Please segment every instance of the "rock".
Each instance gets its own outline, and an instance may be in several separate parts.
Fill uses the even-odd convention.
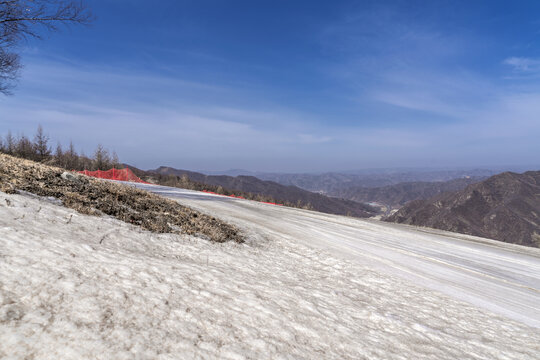
[[[61,173],[61,177],[66,180],[76,182],[81,182],[80,177],[78,174],[71,172],[66,172],[68,171]]]

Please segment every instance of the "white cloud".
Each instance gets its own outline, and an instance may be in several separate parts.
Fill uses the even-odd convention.
[[[512,67],[514,71],[522,73],[540,73],[540,60],[531,58],[523,57],[511,57],[504,60],[503,63]]]
[[[368,101],[376,105],[345,125],[342,118],[337,123],[316,121],[321,115],[264,101],[240,88],[175,79],[112,68],[79,68],[61,63],[29,64],[17,95],[9,98],[0,98],[0,129],[32,134],[39,122],[56,139],[65,144],[71,139],[89,154],[98,142],[117,151],[123,161],[145,168],[167,165],[195,169],[245,168],[255,170],[286,171],[315,171],[377,167],[429,165],[428,161],[443,167],[442,159],[480,164],[505,156],[516,161],[531,161],[540,150],[537,140],[540,130],[537,115],[540,111],[540,91],[497,84],[476,74],[464,71],[449,73],[410,66],[377,72],[377,82],[368,83],[359,93],[360,107]],[[394,105],[391,121],[385,120],[381,113],[388,110],[388,104]],[[338,119],[343,113],[336,113],[332,119]]]
[[[332,142],[333,138],[329,136],[320,136],[312,134],[299,134],[298,137],[301,143],[306,144],[318,144]]]

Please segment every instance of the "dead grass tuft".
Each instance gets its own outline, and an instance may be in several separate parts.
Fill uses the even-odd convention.
[[[138,225],[148,230],[159,233],[180,233],[192,235],[203,235],[216,242],[224,242],[229,241],[242,242],[245,241],[237,228],[220,220],[183,206],[176,202],[134,187],[87,177],[82,175],[63,174],[65,170],[5,155],[0,153],[0,191],[13,194],[20,190],[32,193],[40,196],[53,197],[60,199],[65,206],[84,214],[93,215],[106,214],[128,223]]]

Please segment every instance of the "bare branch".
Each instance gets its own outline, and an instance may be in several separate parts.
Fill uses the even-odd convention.
[[[19,73],[21,67],[19,55],[10,50],[16,46],[18,42],[28,37],[41,38],[39,28],[43,28],[47,31],[58,31],[58,25],[81,24],[88,24],[94,19],[82,1],[70,0],[2,0],[0,4],[0,93],[9,94]]]

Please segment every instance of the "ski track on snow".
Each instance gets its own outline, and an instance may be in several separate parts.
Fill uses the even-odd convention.
[[[139,187],[167,196],[216,216],[225,215],[225,219],[256,231],[288,238],[321,248],[371,266],[388,274],[402,277],[417,284],[441,291],[447,294],[536,327],[540,328],[540,250],[469,236],[430,229],[418,229],[414,227],[369,220],[356,219],[291,208],[279,207],[254,202],[179,189],[148,185]]]
[[[538,257],[534,251],[480,239],[421,231],[410,228],[218,197],[183,190],[151,187],[155,191],[240,225],[249,237],[246,244],[214,244],[198,237],[151,233],[108,217],[90,217],[60,206],[54,201],[33,196],[0,194],[0,358],[9,359],[310,359],[536,359],[540,353],[540,332],[525,321],[505,313],[509,309],[522,315],[535,314],[526,305],[527,296],[538,298]],[[524,296],[498,305],[507,310],[495,313],[495,305],[480,306],[475,299],[486,284],[500,287],[500,291]],[[447,291],[435,291],[431,283],[455,275]],[[464,302],[455,292],[468,292],[474,301]],[[482,263],[478,262],[486,248],[491,250]],[[380,238],[398,239],[394,243],[388,240],[377,246]],[[418,270],[423,265],[434,269]]]

